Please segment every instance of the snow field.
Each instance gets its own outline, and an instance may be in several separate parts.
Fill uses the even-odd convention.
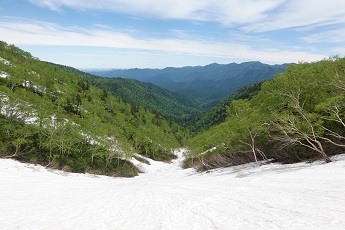
[[[179,165],[182,159],[182,150],[180,150],[178,159],[169,164],[150,160],[151,166],[136,162],[145,172],[136,178],[115,178],[100,176],[66,173],[48,170],[40,166],[30,165],[7,159],[0,159],[0,229],[6,230],[19,229],[74,229],[222,229],[345,229],[345,155],[340,155],[333,158],[334,162],[326,164],[321,162],[286,165],[274,164],[264,165],[260,167],[250,164],[216,170],[206,173],[197,173],[192,169],[182,170]]]

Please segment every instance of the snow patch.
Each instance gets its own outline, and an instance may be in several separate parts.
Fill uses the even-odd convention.
[[[41,94],[45,94],[46,92],[46,88],[38,85],[33,84],[31,81],[24,81],[22,85],[24,85],[22,86],[26,88],[30,88],[30,87],[34,89],[34,91]]]
[[[200,155],[205,155],[206,154],[214,151],[217,150],[217,146],[216,148],[215,146],[199,154]]]
[[[21,120],[27,124],[36,124],[37,119],[37,115],[36,111],[32,108],[32,105],[30,105],[24,102],[14,101],[10,99],[7,95],[2,94],[2,96],[0,93],[0,106],[1,104],[0,113],[1,114],[11,119],[17,120]]]
[[[8,78],[11,76],[9,74],[5,72],[0,70],[0,78]]]
[[[28,71],[28,74],[33,75],[39,77],[40,77],[40,74],[36,73],[38,72],[32,71]]]
[[[0,58],[0,62],[1,62],[8,66],[13,66],[10,61],[7,60],[1,57]]]
[[[345,214],[345,155],[339,155],[332,158],[333,162],[326,164],[322,162],[292,164],[294,165],[268,164],[261,167],[249,164],[199,174],[190,169],[183,170],[178,166],[183,156],[183,152],[176,152],[180,157],[170,164],[150,160],[151,165],[145,165],[148,172],[134,178],[116,178],[59,172],[48,170],[40,166],[25,164],[10,159],[0,159],[0,217],[1,229],[145,229],[286,229],[345,229]],[[249,176],[238,177],[239,170]]]

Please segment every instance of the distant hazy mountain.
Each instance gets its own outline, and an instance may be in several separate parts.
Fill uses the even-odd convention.
[[[283,72],[289,64],[275,65],[270,65],[259,62],[246,62],[239,64],[234,63],[226,64],[219,64],[215,63],[205,66],[187,67],[177,68],[169,67],[162,69],[136,69],[97,71],[89,71],[90,73],[101,76],[108,77],[115,77],[130,78],[145,82],[149,82],[170,90],[184,94],[200,101],[205,104],[215,101],[220,101],[237,91],[239,89],[250,84],[273,78],[275,74]]]

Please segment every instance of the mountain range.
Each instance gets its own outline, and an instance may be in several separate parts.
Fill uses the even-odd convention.
[[[145,82],[149,82],[169,90],[183,94],[198,101],[207,108],[211,108],[211,105],[215,102],[219,102],[228,97],[241,88],[248,85],[265,80],[272,79],[276,74],[284,71],[290,64],[272,65],[264,64],[259,61],[239,63],[219,64],[215,63],[204,66],[197,66],[193,67],[189,66],[179,68],[169,67],[162,69],[140,69],[136,68],[132,69],[118,69],[98,71],[93,70],[87,72],[100,76],[114,78],[114,77],[129,78]]]

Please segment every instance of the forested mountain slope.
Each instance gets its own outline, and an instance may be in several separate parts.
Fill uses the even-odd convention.
[[[158,160],[171,160],[174,156],[172,150],[184,144],[189,148],[185,165],[206,169],[268,159],[290,162],[308,159],[321,158],[328,162],[331,155],[345,152],[345,58],[332,58],[315,63],[301,63],[297,65],[290,65],[285,72],[279,74],[273,79],[247,86],[225,100],[207,113],[197,116],[198,106],[195,102],[150,84],[126,79],[107,79],[90,75],[72,68],[39,61],[29,53],[0,41],[0,157],[13,158],[75,172],[86,172],[122,176],[135,176],[139,170],[128,161],[137,153]],[[154,112],[137,105],[143,101],[153,104],[158,108],[170,108],[162,112]],[[125,99],[125,95],[133,99],[138,98],[138,103],[128,104],[118,97],[113,96],[109,92],[120,95]],[[180,116],[184,128],[163,116],[163,112],[173,118]],[[195,132],[193,138],[189,137],[186,127]],[[194,119],[184,119],[192,114]],[[92,84],[100,85],[101,89]]]
[[[174,157],[171,149],[178,147],[183,142],[184,136],[182,129],[176,124],[139,106],[128,104],[80,78],[57,67],[38,60],[26,52],[4,42],[0,42],[0,130],[0,156],[13,158],[25,161],[43,164],[52,167],[75,172],[88,172],[124,176],[134,176],[138,171],[128,160],[136,153],[160,160],[168,160]]]
[[[278,75],[272,80],[264,82],[259,93],[250,99],[231,100],[230,105],[226,107],[227,116],[224,122],[200,133],[189,141],[190,158],[186,161],[186,165],[196,165],[201,169],[206,169],[265,159],[274,159],[286,162],[298,161],[304,159],[320,158],[330,162],[329,155],[344,153],[345,149],[345,58],[331,58],[317,63],[302,63],[288,67],[286,71]]]
[[[91,72],[100,76],[111,77],[118,77],[131,78],[146,82],[150,82],[162,87],[173,91],[182,93],[199,101],[206,106],[206,105],[215,101],[219,102],[228,97],[239,89],[243,87],[254,83],[273,78],[275,74],[283,72],[289,64],[277,65],[270,65],[257,62],[247,62],[239,64],[234,63],[228,64],[216,64],[216,63],[205,66],[175,68],[169,67],[161,70],[157,69],[138,69],[116,70]]]
[[[71,67],[58,65],[50,63],[87,81],[94,85],[99,87],[129,103],[135,104],[159,113],[166,117],[174,120],[180,122],[202,111],[200,103],[193,99],[183,95],[157,86],[151,83],[142,82],[137,80],[120,78],[112,78],[98,77],[94,75],[80,71]]]
[[[233,100],[246,99],[250,100],[254,96],[260,92],[261,86],[264,82],[258,82],[242,88],[229,97],[225,99],[221,102],[217,104],[211,109],[203,113],[201,113],[197,116],[190,117],[190,118],[184,121],[184,126],[193,132],[197,133],[201,131],[206,130],[213,126],[224,122],[227,116],[227,108]]]

